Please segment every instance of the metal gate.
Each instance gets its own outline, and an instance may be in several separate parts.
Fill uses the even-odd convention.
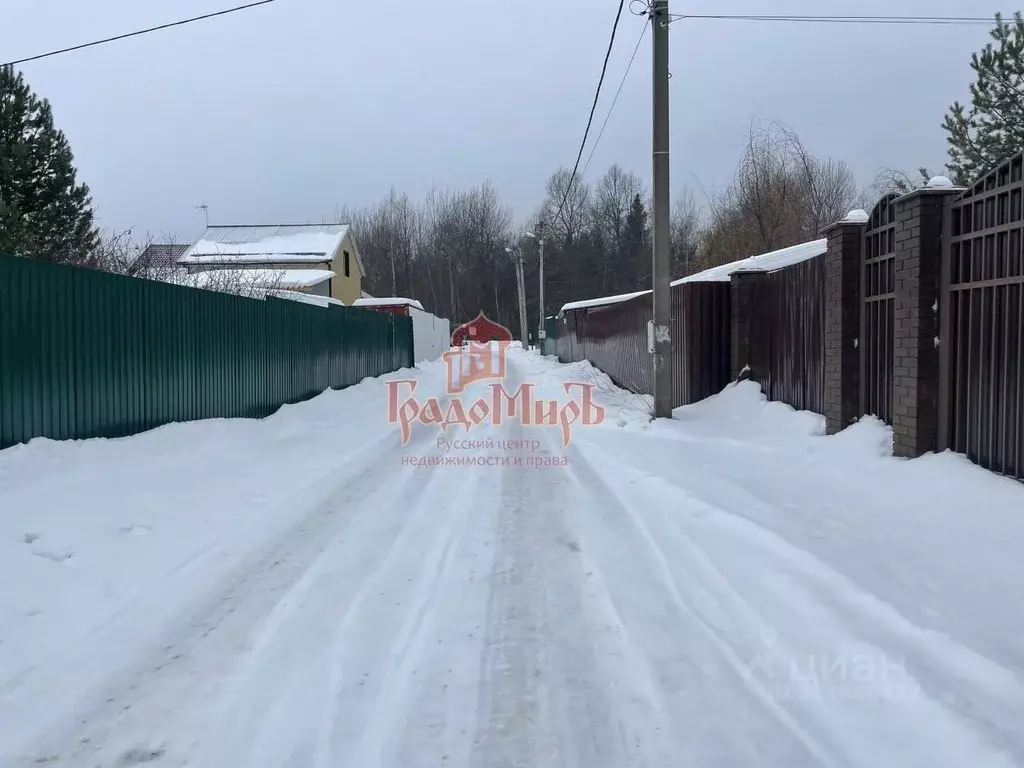
[[[984,176],[960,196],[950,200],[946,211],[943,255],[941,328],[939,446],[963,453],[985,468],[1024,479],[1024,326],[1024,155],[1018,155]]]
[[[892,405],[895,284],[896,194],[884,196],[874,207],[867,226],[862,253],[861,285],[863,292],[859,341],[860,365],[860,410],[862,415],[875,415],[891,425],[892,421]]]

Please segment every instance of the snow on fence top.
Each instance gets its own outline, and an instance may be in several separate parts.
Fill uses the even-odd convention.
[[[650,293],[648,290],[585,300],[576,301],[567,303],[563,306],[558,314],[560,316],[566,312],[579,309],[598,307],[620,303]]]
[[[267,296],[290,300],[314,305],[323,307],[327,307],[332,305],[339,306],[345,306],[345,304],[339,300],[331,297],[288,290],[272,290],[265,292]]]
[[[671,287],[692,282],[728,282],[735,271],[761,270],[774,271],[815,257],[825,253],[827,249],[827,239],[819,239],[725,264],[673,281]],[[612,305],[649,294],[650,290],[571,302],[564,305],[558,314],[559,317],[568,311]]]
[[[672,282],[672,286],[693,282],[720,282],[729,281],[733,273],[739,271],[774,271],[824,254],[827,249],[827,239],[819,239],[740,260],[708,269]]]
[[[409,306],[422,311],[425,311],[422,305],[418,300],[400,297],[390,297],[378,298],[364,297],[356,300],[352,305],[358,307],[389,306]]]
[[[342,242],[349,233],[349,226],[344,224],[330,225],[234,226],[225,227],[219,226],[209,227],[198,242],[190,248],[177,262],[182,265],[212,263],[319,262],[332,261],[338,253]],[[356,257],[363,268],[357,252]]]

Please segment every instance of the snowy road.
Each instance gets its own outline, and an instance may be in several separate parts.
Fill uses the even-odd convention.
[[[386,417],[384,387],[376,380],[290,408],[265,421],[177,425],[126,440],[65,444],[42,442],[0,453],[0,766],[375,766],[836,766],[1024,766],[1024,488],[946,455],[905,463],[881,456],[886,430],[866,422],[835,438],[820,437],[820,419],[761,401],[754,385],[740,385],[663,423],[647,423],[640,399],[617,390],[591,368],[564,366],[516,351],[509,357],[511,384],[530,382],[552,398],[564,393],[562,381],[598,383],[607,423],[574,430],[572,445],[562,448],[557,429],[479,425],[471,438],[516,443],[521,466],[431,466],[443,452],[436,428],[418,425],[404,448]],[[421,393],[445,398],[441,365],[416,371]]]

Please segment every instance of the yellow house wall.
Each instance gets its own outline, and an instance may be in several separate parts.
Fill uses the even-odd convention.
[[[355,246],[350,233],[343,241],[330,268],[337,275],[332,281],[332,297],[341,301],[349,307],[361,296],[361,275]],[[344,274],[344,250],[350,254],[350,275],[346,278]]]

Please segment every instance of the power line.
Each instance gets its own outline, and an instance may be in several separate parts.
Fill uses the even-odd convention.
[[[598,146],[620,95],[638,51],[641,43],[646,33],[648,26],[644,24],[631,57],[629,61],[607,114],[582,171],[580,175],[585,176],[587,170]]]
[[[593,120],[606,72],[609,59],[613,48],[617,30],[626,0],[620,0],[609,42],[587,124],[574,167],[566,187],[565,193],[554,218],[556,219],[560,216],[568,197],[575,179]]]
[[[3,67],[21,64],[121,40],[217,17],[245,10],[275,2],[277,0],[259,0],[247,4],[178,21],[73,46],[36,55],[0,64]]]
[[[827,16],[793,15],[722,15],[700,14],[671,14],[671,23],[685,19],[704,20],[728,20],[801,23],[852,24],[880,24],[941,25],[960,26],[991,25],[995,18],[983,17],[945,17],[923,16]]]

